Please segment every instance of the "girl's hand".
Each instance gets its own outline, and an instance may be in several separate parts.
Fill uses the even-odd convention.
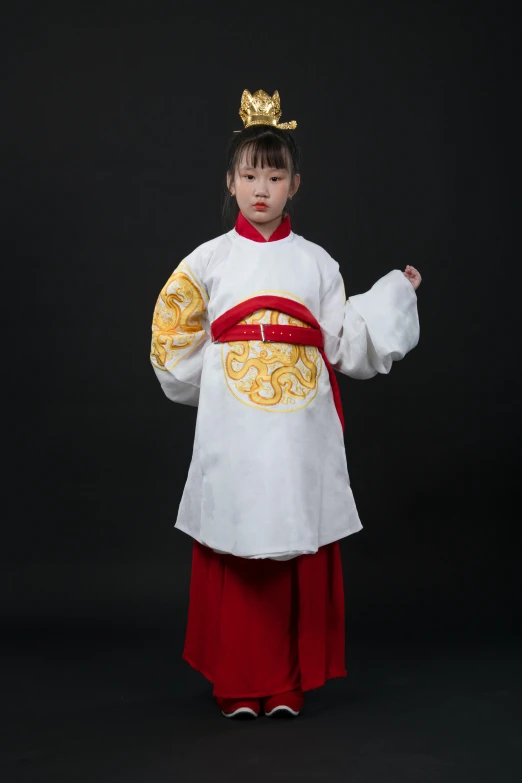
[[[412,266],[408,265],[403,273],[408,280],[410,281],[414,288],[414,290],[418,288],[420,284],[422,279],[420,273]]]

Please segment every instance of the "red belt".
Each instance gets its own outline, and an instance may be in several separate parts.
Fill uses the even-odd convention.
[[[328,371],[335,406],[344,432],[344,420],[340,393],[335,373],[324,351],[324,342],[320,326],[314,316],[304,305],[287,298],[269,295],[262,295],[248,299],[232,308],[211,323],[211,334],[214,342],[232,342],[252,340],[266,342],[280,342],[318,347]],[[268,324],[243,324],[237,323],[260,309],[276,310],[289,316],[294,317],[308,324],[311,328],[290,325]]]

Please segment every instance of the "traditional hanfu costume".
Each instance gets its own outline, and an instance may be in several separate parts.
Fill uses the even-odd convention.
[[[198,407],[192,459],[175,526],[194,539],[187,629],[183,658],[212,682],[214,695],[222,697],[259,697],[299,688],[304,691],[319,687],[329,678],[345,676],[344,643],[344,596],[339,540],[362,529],[350,484],[344,447],[342,413],[334,369],[359,380],[390,372],[393,361],[401,360],[419,341],[417,296],[411,282],[396,268],[381,278],[365,293],[346,297],[338,263],[321,247],[294,233],[287,215],[268,241],[240,213],[234,229],[197,247],[177,267],[159,295],[153,318],[151,362],[167,398]]]

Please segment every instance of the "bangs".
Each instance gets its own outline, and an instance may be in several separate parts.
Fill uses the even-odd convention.
[[[239,144],[234,157],[233,166],[234,169],[239,166],[243,161],[246,166],[255,168],[259,166],[263,168],[285,169],[292,172],[293,168],[292,163],[292,157],[287,147],[281,139],[275,136],[269,134],[253,139],[245,139],[243,144]]]
[[[248,166],[256,168],[258,165],[263,168],[286,169],[291,170],[291,160],[288,151],[283,145],[279,139],[272,137],[262,137],[245,144],[238,152],[237,161],[238,166],[243,161]]]

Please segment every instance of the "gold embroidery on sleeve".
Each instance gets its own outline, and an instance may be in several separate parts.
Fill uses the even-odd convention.
[[[175,270],[160,293],[155,307],[152,325],[151,362],[159,370],[169,370],[190,353],[205,336],[206,308],[207,296],[184,260]]]
[[[320,374],[322,365],[319,352],[316,347],[272,342],[242,341],[223,344],[223,361],[227,383],[234,396],[247,404],[267,410],[290,411],[299,409],[308,405],[317,393],[317,381]],[[304,322],[277,311],[267,310],[258,310],[240,323],[247,324],[259,323],[276,324],[284,324],[308,327]]]

